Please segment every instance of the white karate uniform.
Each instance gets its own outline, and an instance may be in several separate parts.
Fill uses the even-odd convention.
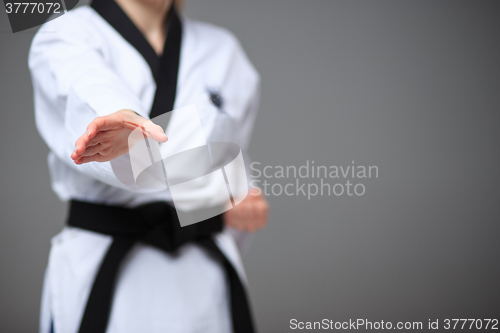
[[[76,141],[85,131],[87,126],[95,117],[107,115],[122,109],[132,109],[146,118],[152,106],[156,85],[149,66],[140,53],[91,7],[83,6],[69,12],[65,15],[43,25],[33,40],[29,55],[29,64],[33,81],[36,122],[39,132],[51,150],[48,159],[52,188],[61,200],[66,201],[70,199],[130,207],[156,201],[171,201],[170,192],[131,188],[118,180],[109,162],[76,165],[70,157]],[[144,332],[189,332],[218,333],[231,332],[230,302],[223,268],[198,246],[191,244],[184,245],[175,256],[148,245],[140,243],[135,245],[124,261],[117,284],[107,331],[111,333]],[[198,112],[206,140],[237,143],[244,153],[248,146],[258,102],[259,75],[249,61],[235,37],[223,28],[191,20],[181,16],[183,30],[177,88],[174,110],[194,103],[193,99],[206,95]],[[100,264],[112,240],[111,236],[66,226],[53,240],[43,290],[40,333],[48,333],[52,320],[55,333],[77,333],[92,284]],[[227,229],[215,237],[215,241],[244,280],[243,268],[238,249],[245,236]],[[190,138],[178,116],[174,111],[167,130],[168,137],[179,135]],[[207,89],[217,89],[224,100],[224,108],[218,109],[208,98]],[[187,140],[177,143],[179,151],[193,147],[193,143]]]

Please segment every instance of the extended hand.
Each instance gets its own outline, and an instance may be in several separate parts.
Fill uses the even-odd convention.
[[[151,121],[142,117],[130,110],[121,110],[107,116],[95,118],[88,126],[87,130],[76,142],[74,151],[71,157],[77,165],[94,161],[100,162],[104,162],[112,160],[128,152],[133,147],[129,147],[129,136],[132,131],[139,127],[145,136],[150,137],[156,141],[165,143],[168,139],[162,128]]]
[[[244,200],[239,204],[233,208],[225,212],[223,216],[226,225],[234,228],[240,230],[252,232],[264,227],[266,225],[268,216],[268,204],[264,197],[259,193],[260,191],[256,189],[252,189]]]

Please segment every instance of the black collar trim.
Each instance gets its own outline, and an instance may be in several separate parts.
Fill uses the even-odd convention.
[[[141,54],[148,64],[154,77],[157,87],[152,109],[150,111],[150,117],[152,118],[172,110],[174,105],[177,85],[177,80],[180,58],[180,52],[182,36],[182,24],[174,5],[170,8],[167,19],[169,26],[162,56],[158,56],[144,36],[120,7],[114,0],[96,0],[92,2],[91,7],[100,15]]]

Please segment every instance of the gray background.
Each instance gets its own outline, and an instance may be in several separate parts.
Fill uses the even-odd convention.
[[[318,196],[308,201],[305,197],[270,196],[271,213],[268,227],[257,235],[249,252],[244,256],[257,322],[262,332],[288,332],[290,318],[306,321],[328,318],[338,321],[361,318],[377,321],[424,321],[439,318],[499,318],[500,300],[500,227],[499,126],[500,96],[500,1],[351,1],[274,1],[186,0],[185,13],[191,17],[227,27],[237,35],[262,77],[262,101],[250,154],[263,165],[304,165],[307,159],[321,165],[378,165],[380,178],[364,181],[367,191],[363,197]],[[0,200],[0,332],[32,332],[37,330],[40,293],[51,238],[62,228],[67,208],[51,191],[46,163],[47,149],[34,127],[31,81],[26,67],[28,48],[34,32],[11,34],[5,12],[0,11],[0,147],[1,151]]]

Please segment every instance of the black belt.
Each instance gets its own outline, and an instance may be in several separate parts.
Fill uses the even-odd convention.
[[[193,242],[201,246],[222,263],[227,275],[230,286],[232,324],[234,333],[254,333],[254,329],[249,304],[244,287],[234,267],[215,243],[210,235],[222,231],[223,223],[221,215],[209,219],[189,226],[180,227],[175,209],[166,203],[160,202],[151,203],[132,209],[116,206],[111,206],[71,200],[68,225],[104,234],[113,236],[113,241],[102,262],[92,287],[80,326],[79,333],[104,333],[107,327],[118,269],[122,260],[135,243],[139,241],[152,245],[169,253],[175,252],[180,246],[189,242]]]

